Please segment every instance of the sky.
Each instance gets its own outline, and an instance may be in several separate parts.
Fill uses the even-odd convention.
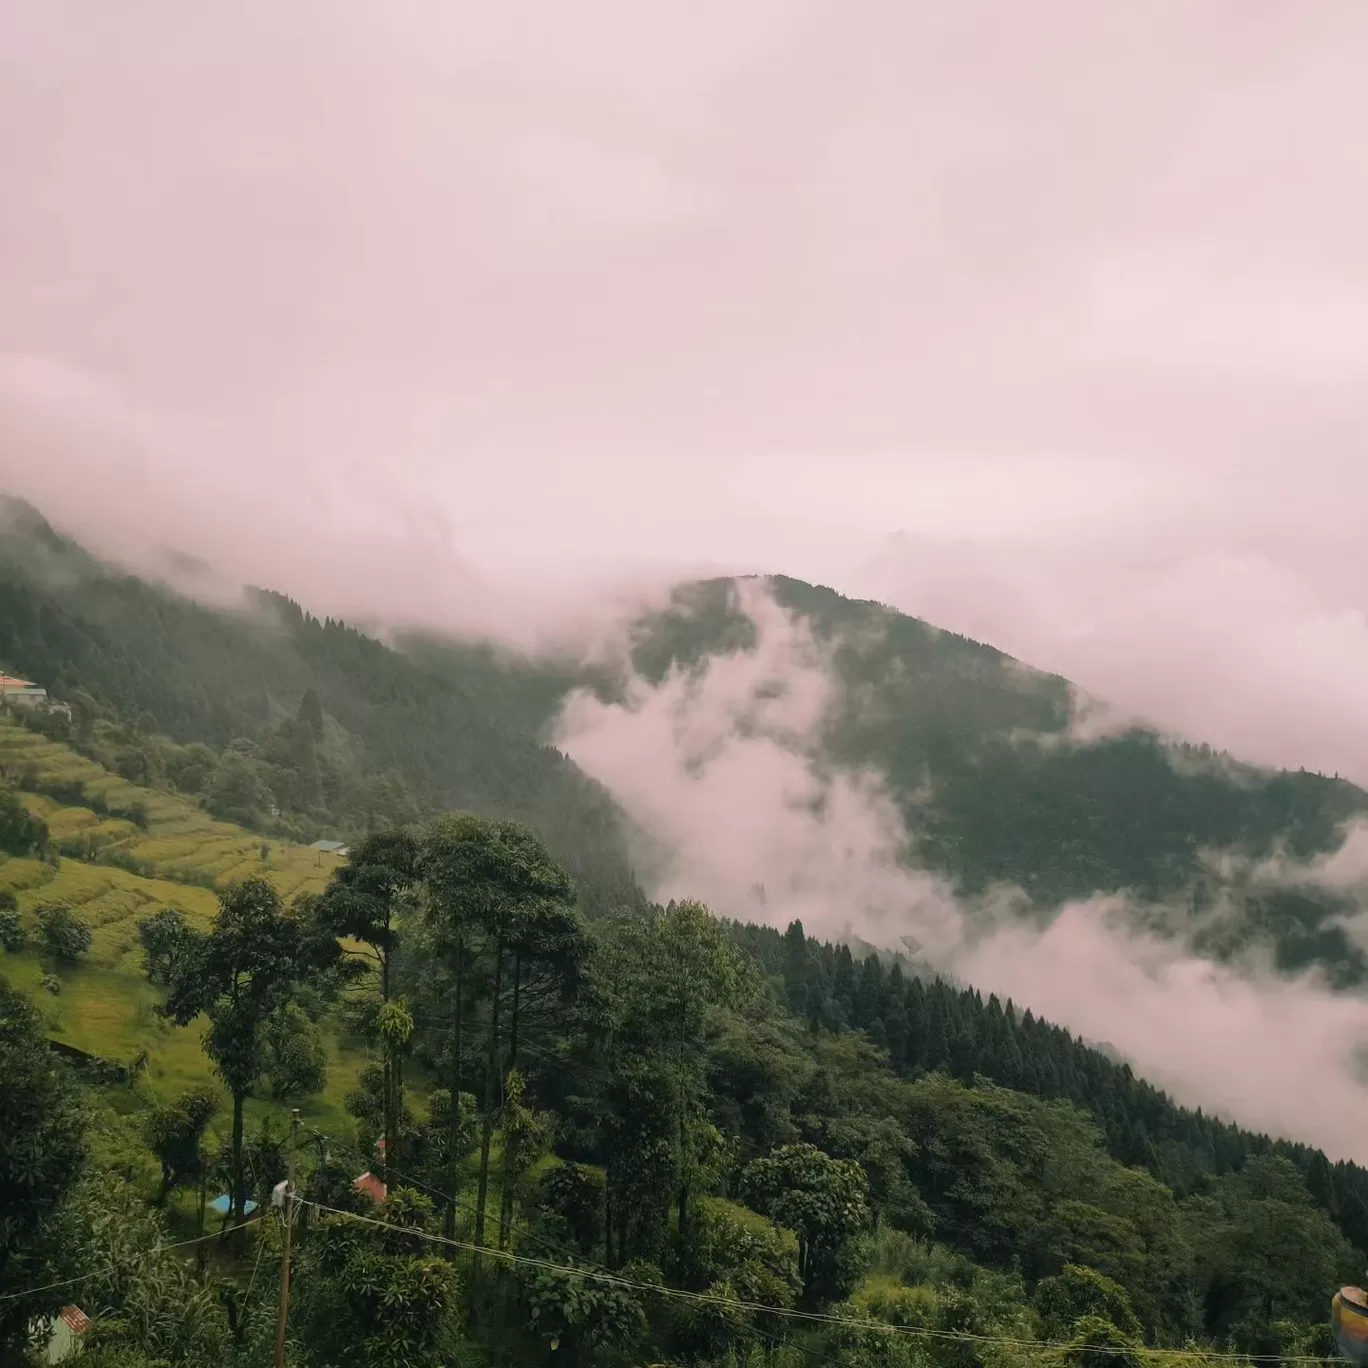
[[[1152,0],[832,4],[829,0],[583,0],[574,6],[339,0],[199,6],[135,0],[114,10],[73,0],[10,0],[0,12],[0,479],[71,525],[138,548],[168,540],[332,608],[472,624],[527,642],[611,584],[719,570],[778,570],[879,599],[997,644],[1116,703],[1254,759],[1368,776],[1365,593],[1368,402],[1368,10],[1357,0]]]
[[[1039,0],[1022,7],[975,0],[582,0],[562,7],[523,0],[237,0],[233,5],[6,0],[0,20],[0,482],[100,549],[150,565],[170,547],[202,557],[223,577],[284,588],[318,610],[490,632],[526,649],[600,625],[622,602],[696,573],[779,571],[889,603],[1063,673],[1116,707],[1253,760],[1368,778],[1368,540],[1361,533],[1368,478],[1368,14],[1361,0]],[[970,944],[936,888],[901,886],[880,856],[896,833],[874,780],[847,775],[831,811],[849,818],[835,866],[825,832],[792,830],[790,797],[813,781],[786,751],[745,750],[729,728],[754,702],[734,664],[691,701],[646,693],[609,718],[581,699],[563,720],[563,743],[659,836],[669,877],[727,894],[741,875],[722,836],[746,829],[779,880],[798,872],[815,909],[860,869],[880,898],[913,898],[958,966],[1048,996],[1061,1018],[1191,1074],[1183,1088],[1239,1087],[1246,1120],[1265,1115],[1277,1090],[1239,1073],[1237,1048],[1201,1062],[1162,1032],[1183,1021],[1215,1042],[1299,1040],[1278,1058],[1338,1060],[1355,1004],[1154,954],[1118,940],[1101,908],[1072,909],[1053,942]],[[719,732],[717,804],[676,782],[693,734],[679,707]],[[802,730],[823,688],[783,627],[778,668],[793,687],[783,725]],[[1342,1120],[1299,1092],[1292,1062],[1282,1110],[1307,1115],[1340,1147]]]

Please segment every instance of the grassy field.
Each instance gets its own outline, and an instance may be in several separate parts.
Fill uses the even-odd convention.
[[[25,775],[38,790],[81,785],[90,800],[96,797],[116,813],[141,809],[146,815],[146,829],[123,817],[101,815],[87,806],[65,805],[38,791],[23,794],[27,807],[47,823],[53,841],[64,848],[81,847],[81,853],[99,864],[114,861],[143,875],[213,889],[255,872],[266,872],[287,899],[302,891],[320,891],[339,859],[310,848],[269,840],[238,826],[215,819],[187,796],[132,784],[61,744],[49,741],[11,721],[0,718],[0,781],[16,782]]]

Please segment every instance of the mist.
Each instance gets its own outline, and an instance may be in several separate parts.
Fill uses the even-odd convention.
[[[907,867],[908,833],[878,774],[832,771],[812,759],[817,731],[839,694],[826,645],[772,599],[762,582],[740,585],[740,605],[758,626],[757,649],[711,658],[696,670],[675,669],[657,686],[633,676],[619,703],[578,692],[567,700],[557,732],[557,744],[612,792],[641,833],[640,868],[655,899],[700,897],[721,914],[783,928],[795,918],[821,939],[855,936],[880,947],[913,950],[918,958],[986,993],[1007,997],[1091,1040],[1106,1040],[1179,1101],[1253,1128],[1319,1145],[1336,1158],[1368,1159],[1368,1144],[1356,1119],[1368,1091],[1354,1061],[1368,1041],[1368,999],[1333,992],[1318,974],[1280,977],[1257,948],[1234,965],[1193,955],[1181,939],[1142,932],[1123,897],[1067,904],[1044,926],[1019,914],[1029,901],[1019,889],[999,888],[972,903],[959,900],[939,875]],[[1339,852],[1308,865],[1265,861],[1256,875],[1267,883],[1313,879],[1343,889],[1364,876],[1364,831],[1355,827]]]
[[[363,622],[420,621],[539,649],[545,638],[602,631],[608,601],[700,572],[782,572],[888,602],[1064,675],[1117,708],[1255,761],[1368,777],[1364,538],[1368,265],[1368,88],[1361,78],[1368,14],[1355,0],[1300,7],[1097,5],[1057,0],[1007,15],[984,4],[873,5],[854,26],[842,8],[816,0],[644,5],[593,0],[560,17],[526,5],[245,3],[211,11],[151,0],[103,17],[73,0],[12,0],[0,14],[0,126],[24,133],[0,141],[0,488],[34,498],[56,522],[126,561],[164,566],[168,548]]]

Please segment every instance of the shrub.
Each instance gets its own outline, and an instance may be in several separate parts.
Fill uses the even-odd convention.
[[[0,890],[0,947],[12,954],[22,949],[25,938],[15,895],[10,890]]]
[[[47,845],[49,832],[45,823],[30,814],[17,794],[8,790],[0,790],[0,850],[12,855],[25,856],[40,850]]]
[[[48,904],[39,908],[36,914],[43,942],[48,951],[60,962],[74,963],[87,953],[92,943],[93,934],[89,924],[64,905]]]

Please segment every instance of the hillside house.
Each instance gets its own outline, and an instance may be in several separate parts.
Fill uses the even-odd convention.
[[[354,1190],[367,1197],[375,1204],[382,1204],[387,1198],[387,1189],[385,1183],[376,1175],[368,1171],[355,1179],[353,1185]]]
[[[30,681],[0,673],[0,702],[18,706],[37,706],[48,703],[47,690]]]
[[[81,1309],[73,1305],[66,1305],[50,1324],[49,1333],[44,1352],[44,1361],[49,1364],[59,1363],[70,1357],[80,1346],[81,1338],[91,1329],[92,1323]]]
[[[319,840],[312,843],[311,848],[322,853],[332,854],[345,859],[349,852],[349,848],[345,843],[331,840]]]

